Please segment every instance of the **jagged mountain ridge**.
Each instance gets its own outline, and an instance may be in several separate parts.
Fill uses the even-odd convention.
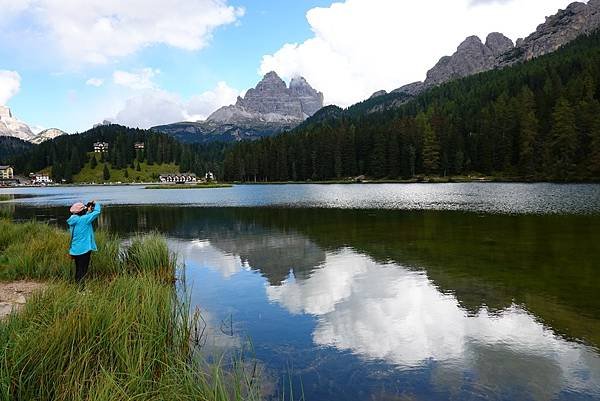
[[[29,126],[12,115],[10,108],[6,106],[0,106],[0,137],[11,137],[26,141],[35,144],[39,144],[47,140],[66,134],[64,131],[54,128],[47,129],[42,131],[37,134],[34,134]]]
[[[293,78],[288,86],[275,72],[268,72],[256,87],[248,90],[244,97],[238,97],[236,104],[222,107],[211,114],[206,121],[192,122],[182,122],[154,127],[151,129],[171,135],[184,142],[231,142],[256,139],[292,129],[322,108],[323,104],[323,94],[312,88],[308,82],[302,77]]]
[[[515,45],[509,38],[498,32],[489,33],[484,44],[478,36],[470,36],[458,46],[457,50],[453,55],[442,57],[436,65],[428,71],[425,81],[410,83],[392,91],[392,94],[404,94],[413,97],[432,87],[457,79],[498,68],[506,67],[538,57],[555,51],[582,35],[591,33],[600,28],[600,0],[589,0],[588,4],[580,2],[571,3],[566,9],[560,10],[554,15],[546,18],[546,21],[538,26],[535,32],[523,39],[518,39]],[[372,111],[379,111],[389,107],[393,108],[406,101],[405,97],[398,101],[394,96],[389,96],[391,101],[376,106]],[[377,91],[371,97],[373,98],[388,95],[383,91]]]

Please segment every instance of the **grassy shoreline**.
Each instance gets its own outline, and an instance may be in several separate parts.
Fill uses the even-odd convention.
[[[136,399],[153,400],[260,400],[258,387],[256,379],[251,380],[242,372],[225,370],[219,365],[210,365],[202,356],[194,338],[198,314],[190,314],[189,305],[178,298],[175,285],[176,259],[161,236],[154,234],[133,237],[125,249],[119,239],[105,233],[98,233],[99,252],[93,255],[89,279],[83,292],[71,281],[72,263],[66,252],[69,237],[66,231],[38,222],[16,223],[0,218],[0,281],[24,278],[48,281],[48,288],[43,292],[34,294],[21,311],[0,322],[0,398],[6,399],[49,400],[126,400]]]

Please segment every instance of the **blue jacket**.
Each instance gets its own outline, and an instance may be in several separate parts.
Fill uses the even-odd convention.
[[[73,215],[67,220],[72,236],[69,254],[75,256],[84,254],[90,251],[97,251],[97,246],[95,240],[94,231],[92,225],[93,221],[99,216],[101,209],[101,205],[96,203],[93,211],[81,216],[77,215]]]

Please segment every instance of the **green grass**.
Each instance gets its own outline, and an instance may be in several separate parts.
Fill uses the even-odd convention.
[[[68,253],[70,237],[68,232],[49,225],[37,222],[31,222],[16,224],[7,219],[0,219],[0,280],[39,279],[58,279],[67,280],[72,276],[73,262]],[[90,274],[94,276],[101,276],[117,273],[120,269],[120,243],[117,238],[99,230],[96,236],[99,252],[95,252],[90,269]]]
[[[230,184],[206,183],[208,184],[168,184],[150,185],[145,187],[145,189],[153,189],[151,190],[160,189],[200,189],[223,188],[229,188],[234,185]]]
[[[179,166],[174,163],[157,165],[158,164],[149,165],[143,161],[140,165],[141,172],[131,168],[123,169],[114,169],[109,165],[110,178],[107,182],[150,182],[157,181],[157,177],[161,174],[166,173],[179,173]],[[91,169],[88,162],[78,174],[74,175],[73,180],[74,183],[104,183],[103,174],[103,164],[99,162],[95,169]],[[125,177],[124,170],[127,170],[129,177]]]
[[[103,233],[98,236],[100,252],[94,254],[90,279],[82,292],[71,280],[72,263],[66,254],[68,235],[62,230],[37,222],[18,224],[0,219],[1,278],[6,279],[20,278],[51,279],[48,290],[32,295],[21,312],[12,314],[0,324],[0,398],[6,400],[99,400],[212,400],[219,401],[260,399],[258,384],[253,372],[247,374],[243,363],[236,363],[234,369],[226,369],[219,363],[209,364],[201,354],[196,336],[198,313],[190,314],[188,304],[180,301],[173,286],[177,261],[162,237],[157,234],[136,236],[124,246],[116,238]]]

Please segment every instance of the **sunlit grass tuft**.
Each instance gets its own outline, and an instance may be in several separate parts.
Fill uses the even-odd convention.
[[[124,266],[128,273],[132,274],[145,273],[152,273],[165,282],[172,282],[175,276],[176,261],[176,257],[169,249],[163,237],[156,233],[151,234],[137,235],[131,239],[131,242],[125,253]]]

